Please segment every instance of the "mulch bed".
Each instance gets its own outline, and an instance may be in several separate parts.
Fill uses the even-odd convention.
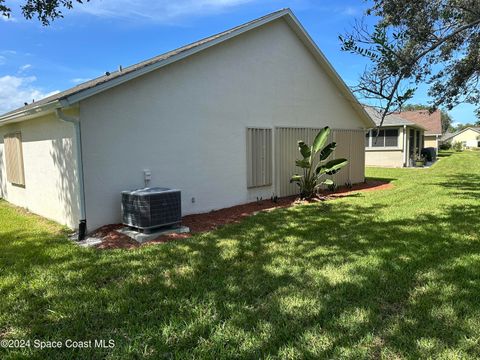
[[[159,243],[163,243],[175,240],[189,238],[192,234],[210,231],[227,224],[239,222],[244,218],[260,211],[268,211],[273,209],[290,207],[297,204],[306,203],[295,196],[279,198],[277,202],[273,202],[269,199],[245,204],[201,214],[188,215],[182,218],[182,225],[189,227],[191,232],[186,234],[171,234],[162,236],[154,240],[141,244],[116,230],[123,228],[123,224],[118,224],[106,225],[94,231],[88,236],[103,239],[102,243],[96,246],[99,249],[132,249],[137,247]],[[370,180],[364,183],[356,184],[351,187],[344,187],[338,188],[335,192],[327,191],[320,192],[319,198],[312,201],[324,201],[347,196],[360,191],[364,192],[368,191],[385,190],[393,187],[392,183],[376,180]]]

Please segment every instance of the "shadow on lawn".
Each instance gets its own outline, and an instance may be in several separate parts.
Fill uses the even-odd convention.
[[[453,151],[447,152],[449,151],[441,151],[437,154],[437,158],[443,158],[448,157],[454,154],[454,152]]]
[[[436,184],[442,186],[454,196],[458,196],[464,198],[480,199],[480,174],[472,173],[465,173],[463,174],[456,174],[451,176],[448,181],[444,181]]]
[[[16,329],[24,330],[28,338],[47,339],[116,339],[116,349],[48,350],[34,352],[38,357],[91,358],[109,354],[121,358],[149,356],[153,357],[256,358],[269,356],[350,357],[406,356],[412,358],[435,357],[447,347],[458,349],[473,357],[480,355],[476,341],[478,324],[480,285],[479,259],[480,245],[478,241],[480,205],[466,203],[446,206],[441,216],[423,215],[386,220],[378,215],[392,210],[382,205],[364,206],[358,200],[353,204],[341,200],[259,214],[242,222],[186,241],[131,251],[101,252],[79,249],[48,233],[40,234],[23,229],[18,232],[1,233],[0,252],[2,262],[1,277],[11,277],[11,282],[1,284],[3,309],[16,309],[0,327],[0,336]],[[470,174],[439,183],[451,196],[477,198],[480,178]]]
[[[4,308],[18,309],[0,331],[8,334],[9,329],[25,329],[29,338],[48,339],[116,339],[115,349],[49,350],[35,352],[39,357],[56,356],[89,358],[108,354],[123,358],[145,356],[157,357],[252,358],[301,354],[305,357],[375,357],[387,349],[393,354],[415,358],[438,354],[445,347],[460,347],[470,356],[480,356],[476,342],[468,343],[469,336],[479,336],[467,323],[479,313],[480,279],[478,254],[480,250],[478,239],[480,206],[451,206],[439,217],[424,215],[413,218],[379,220],[377,214],[387,210],[382,206],[351,205],[344,202],[329,202],[257,215],[235,225],[185,241],[131,251],[101,252],[79,249],[59,239],[35,240],[26,229],[14,236],[32,238],[24,243],[1,243],[2,276],[10,276],[29,285],[15,291],[15,280],[9,287],[2,287],[2,297],[12,292],[18,295],[6,298]],[[421,338],[430,340],[428,346],[422,346]],[[1,233],[4,239],[15,235]]]

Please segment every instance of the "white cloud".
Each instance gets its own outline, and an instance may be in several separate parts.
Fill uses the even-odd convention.
[[[222,12],[237,6],[253,2],[259,0],[180,0],[176,1],[164,0],[160,0],[155,2],[148,0],[140,0],[133,2],[130,0],[103,0],[105,1],[90,2],[80,6],[76,7],[76,11],[81,12],[100,17],[137,19],[148,20],[167,23],[179,18],[191,15],[196,15],[198,16]]]
[[[26,65],[22,65],[19,69],[19,73],[22,73],[26,71],[31,68],[32,68],[32,65],[30,64],[24,64]]]
[[[32,76],[26,77],[22,77],[7,75],[0,78],[0,114],[14,109],[23,106],[25,102],[31,103],[33,99],[37,101],[41,99],[54,94],[59,91],[45,92],[35,86],[36,77]]]
[[[361,15],[362,12],[360,8],[351,6],[347,6],[341,10],[341,12],[343,15],[350,16],[356,16]]]
[[[17,19],[12,16],[9,17],[2,15],[0,16],[0,20],[7,22],[17,22]]]

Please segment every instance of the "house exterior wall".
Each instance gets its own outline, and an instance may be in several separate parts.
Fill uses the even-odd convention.
[[[375,150],[366,152],[366,165],[369,166],[392,167],[404,167],[404,155],[403,150],[385,150],[381,151]]]
[[[404,151],[406,148],[404,142],[404,127],[389,127],[388,129],[398,129],[399,131],[398,146],[396,147],[374,148],[376,147],[366,147],[365,152],[365,164],[368,166],[393,167],[403,167],[405,160],[404,155]],[[381,129],[387,129],[387,127]],[[408,142],[408,136],[407,139]]]
[[[424,147],[427,148],[429,147],[438,148],[438,144],[437,137],[436,135],[425,135],[424,142]]]
[[[53,220],[72,228],[76,227],[79,219],[78,194],[78,185],[75,162],[76,156],[76,147],[74,137],[74,130],[72,125],[58,120],[53,114],[32,120],[7,125],[0,127],[0,196],[11,203],[25,208],[32,212]],[[4,138],[6,134],[21,131],[25,180],[25,187],[13,185],[7,181],[5,167]]]
[[[480,133],[470,129],[468,129],[463,132],[462,132],[455,136],[451,139],[449,141],[453,144],[457,142],[464,142],[466,143],[466,147],[478,147],[478,143],[480,140]]]
[[[319,128],[327,125],[341,129],[358,129],[365,126],[352,106],[282,18],[266,25],[139,78],[128,82],[81,102],[80,115],[83,139],[87,221],[89,229],[105,224],[120,221],[120,194],[122,190],[144,187],[143,169],[149,169],[152,174],[151,186],[164,186],[182,190],[182,214],[199,213],[251,201],[259,197],[268,198],[275,192],[274,185],[247,190],[246,127],[272,128],[280,126]]]

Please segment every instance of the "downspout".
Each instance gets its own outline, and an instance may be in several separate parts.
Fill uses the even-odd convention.
[[[83,167],[82,146],[81,131],[80,122],[78,117],[66,115],[62,110],[57,108],[56,110],[56,114],[59,119],[65,122],[73,124],[75,130],[76,146],[76,159],[78,179],[78,183],[80,195],[80,217],[78,231],[78,241],[84,240],[86,233],[86,216],[85,197],[84,178]]]
[[[404,167],[408,167],[408,162],[407,149],[407,127],[405,124],[403,127],[403,137],[404,135],[403,144],[404,162]]]

